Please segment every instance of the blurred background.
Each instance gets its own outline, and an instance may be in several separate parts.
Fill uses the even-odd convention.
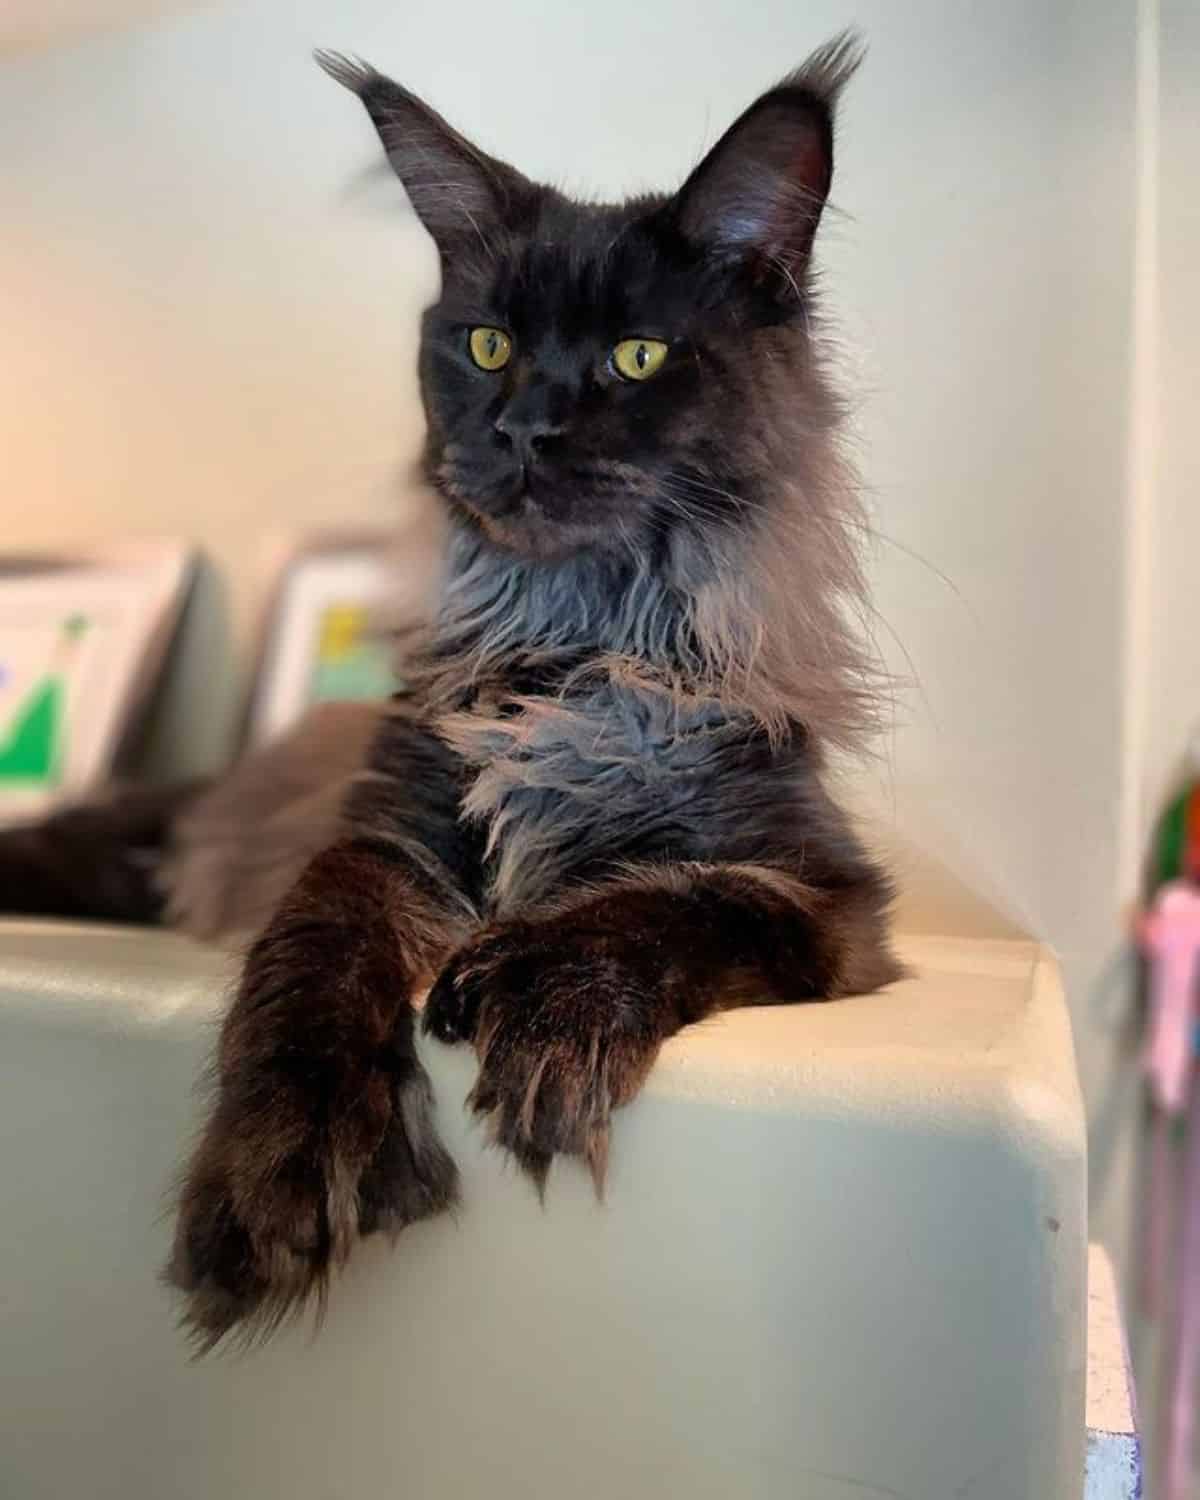
[[[907,678],[881,764],[863,775],[856,794],[904,872],[904,922],[915,930],[1039,935],[1064,962],[1091,1128],[1093,1235],[1111,1247],[1134,1298],[1140,1094],[1131,917],[1151,836],[1200,708],[1196,566],[1200,553],[1200,434],[1189,408],[1200,379],[1200,197],[1195,193],[1200,116],[1200,10],[1191,0],[1010,0],[1005,4],[812,0],[609,0],[604,4],[270,0],[200,7],[115,0],[6,0],[0,12],[0,548],[9,553],[168,534],[197,542],[210,565],[188,685],[192,727],[178,753],[187,771],[217,766],[233,744],[272,547],[281,533],[399,522],[422,427],[414,377],[418,314],[436,290],[436,256],[393,181],[373,171],[375,142],[362,112],[310,62],[314,44],[357,52],[419,91],[476,140],[533,175],[600,196],[674,183],[754,94],[847,22],[862,27],[871,51],[844,104],[834,203],[818,242],[826,300],[841,329],[862,465],[880,535],[871,560],[882,650]],[[1134,1325],[1144,1388],[1152,1385],[1153,1349]]]

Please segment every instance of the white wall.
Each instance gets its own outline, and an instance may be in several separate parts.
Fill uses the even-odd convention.
[[[1200,429],[1195,418],[1195,396],[1200,387],[1200,204],[1195,189],[1200,137],[1200,11],[1192,0],[1140,0],[1143,87],[1139,126],[1140,199],[1136,286],[1137,346],[1131,485],[1129,500],[1128,645],[1125,687],[1130,734],[1125,793],[1129,853],[1143,847],[1158,815],[1179,781],[1182,749],[1200,726],[1200,603],[1196,569],[1200,559]],[[1154,1323],[1136,1316],[1141,1303],[1132,1281],[1128,1291],[1139,1402],[1147,1445],[1147,1494],[1156,1494],[1168,1356],[1173,1340],[1173,1312],[1161,1309]],[[1137,1097],[1126,1081],[1112,1093],[1112,1119],[1120,1120],[1122,1094],[1130,1117]],[[1122,1194],[1115,1172],[1106,1218],[1113,1223]]]
[[[885,537],[875,570],[883,642],[898,666],[917,673],[877,789],[881,813],[945,880],[913,879],[907,917],[913,925],[1025,926],[1060,946],[1072,994],[1085,1084],[1100,1119],[1113,1051],[1109,964],[1120,943],[1119,811],[1127,757],[1122,686],[1134,228],[1134,7],[1109,0],[1009,0],[1005,5],[767,0],[614,0],[586,7],[529,0],[420,8],[376,0],[258,0],[10,62],[0,73],[0,441],[5,457],[4,546],[130,531],[188,530],[212,550],[228,573],[239,630],[247,626],[261,528],[390,513],[389,483],[418,441],[413,361],[417,312],[434,287],[434,258],[391,184],[355,178],[374,155],[365,119],[307,60],[313,43],[359,51],[424,92],[466,129],[532,173],[604,193],[676,180],[737,108],[848,19],[867,30],[872,56],[846,101],[836,216],[822,233],[829,299],[846,315],[867,473]]]
[[[43,46],[118,28],[135,20],[143,20],[190,5],[202,4],[205,0],[5,0],[0,9],[0,50],[8,52]]]
[[[1156,148],[1158,220],[1152,264],[1158,316],[1151,374],[1156,400],[1153,410],[1152,484],[1147,503],[1150,542],[1148,735],[1142,787],[1143,805],[1148,812],[1160,803],[1176,767],[1182,744],[1200,723],[1200,473],[1200,427],[1195,416],[1200,383],[1200,194],[1200,8],[1191,0],[1162,0]]]

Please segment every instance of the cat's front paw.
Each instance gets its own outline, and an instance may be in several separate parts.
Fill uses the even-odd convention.
[[[429,1081],[417,1063],[406,1063],[389,1070],[370,1067],[325,1088],[312,1080],[303,1088],[264,1075],[261,1101],[219,1107],[186,1171],[167,1280],[186,1295],[182,1322],[203,1353],[236,1328],[249,1339],[267,1336],[283,1319],[324,1296],[330,1272],[346,1259],[356,1239],[377,1230],[394,1234],[406,1225],[452,1206],[457,1198],[457,1170],[435,1134]]]
[[[455,1203],[458,1171],[437,1136],[430,1083],[416,1056],[406,974],[388,931],[287,916],[272,923],[253,949],[221,1037],[216,1107],[182,1178],[175,1238],[166,1278],[185,1295],[182,1321],[202,1353],[235,1329],[249,1340],[266,1335],[283,1319],[324,1296],[330,1273],[346,1259],[357,1239],[378,1230],[389,1234]]]
[[[551,1162],[557,1153],[583,1157],[600,1192],[607,1167],[611,1112],[637,1094],[666,1034],[653,966],[634,950],[561,918],[552,924],[516,923],[487,932],[459,952],[444,971],[426,1003],[424,1029],[443,1040],[472,1040],[481,1068],[468,1102],[477,1114],[488,1118],[493,1134],[543,1190]]]

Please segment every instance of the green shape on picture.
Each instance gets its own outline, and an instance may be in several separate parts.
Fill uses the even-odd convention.
[[[0,741],[0,781],[52,786],[58,782],[61,767],[67,668],[75,647],[87,630],[89,621],[77,613],[66,620],[47,675],[33,687],[26,701],[16,714],[6,737]]]
[[[0,779],[52,784],[57,778],[57,753],[62,713],[63,683],[61,677],[53,676],[46,679],[33,691],[25,705],[16,717],[6,741],[0,745]]]

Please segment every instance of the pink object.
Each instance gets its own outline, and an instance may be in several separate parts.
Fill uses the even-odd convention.
[[[1169,1375],[1164,1472],[1163,1500],[1190,1500],[1194,1493],[1192,1485],[1194,1428],[1200,1371],[1200,1089],[1194,1092],[1187,1147],[1187,1162],[1183,1193],[1184,1220],[1178,1254],[1176,1326],[1177,1330],[1173,1366]]]
[[[1172,1115],[1182,1114],[1187,1105],[1193,1053],[1193,1029],[1200,960],[1200,889],[1184,882],[1172,882],[1161,889],[1153,907],[1140,921],[1140,938],[1151,960],[1151,1008],[1150,1031],[1144,1062],[1156,1104]]]
[[[1163,1316],[1170,1304],[1171,1287],[1170,1274],[1172,1246],[1175,1224],[1173,1181],[1174,1175],[1174,1127],[1172,1119],[1162,1110],[1155,1108],[1150,1129],[1147,1205],[1140,1259],[1140,1283],[1142,1308],[1148,1318],[1157,1319]]]
[[[1164,1435],[1164,1500],[1189,1500],[1194,1412],[1200,1368],[1200,1090],[1193,1087],[1193,1060],[1196,1048],[1197,991],[1200,986],[1200,888],[1181,880],[1162,886],[1152,909],[1140,921],[1139,934],[1150,961],[1150,1032],[1143,1061],[1157,1111],[1154,1129],[1145,1288],[1152,1313],[1164,1316],[1162,1288],[1169,1251],[1171,1152],[1171,1117],[1179,1117],[1191,1105],[1181,1209],[1181,1235],[1176,1258],[1175,1312],[1177,1336],[1166,1383],[1167,1413]]]

